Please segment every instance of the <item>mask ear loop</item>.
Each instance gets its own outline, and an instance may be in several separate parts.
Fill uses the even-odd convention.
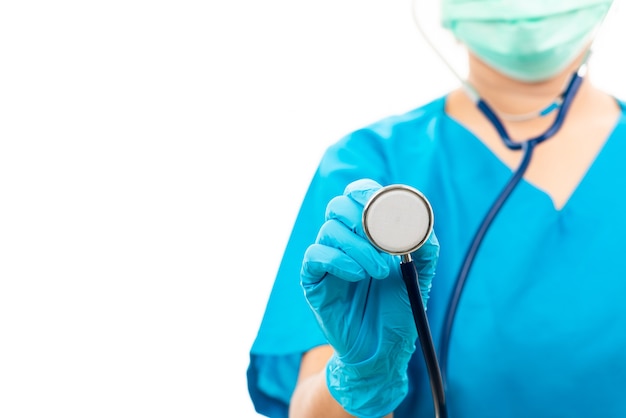
[[[419,0],[411,0],[412,12],[412,17],[415,25],[422,37],[426,42],[434,53],[439,57],[441,61],[458,80],[461,84],[462,87],[470,99],[474,104],[479,103],[480,97],[476,90],[470,85],[451,63],[427,33],[420,22],[418,16],[418,9],[417,4]]]
[[[458,80],[461,84],[463,90],[471,101],[476,105],[483,101],[474,87],[458,72],[424,29],[418,17],[418,9],[417,4],[420,0],[411,0],[412,12],[412,16],[414,23],[423,38],[429,46]],[[502,119],[511,122],[520,122],[529,120],[540,117],[544,117],[559,109],[563,103],[564,96],[566,89],[564,89],[562,93],[549,104],[545,107],[539,110],[521,114],[511,114],[498,112],[498,116]],[[586,70],[587,64],[592,51],[592,47],[598,37],[600,30],[604,25],[606,18],[619,0],[614,0],[609,7],[603,18],[599,23],[590,39],[592,39],[583,59],[576,72],[579,73]]]

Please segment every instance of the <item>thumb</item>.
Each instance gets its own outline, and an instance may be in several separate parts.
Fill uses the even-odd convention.
[[[372,195],[382,188],[380,184],[374,180],[365,178],[351,182],[344,190],[344,195],[348,196],[360,204],[364,206],[368,202]]]

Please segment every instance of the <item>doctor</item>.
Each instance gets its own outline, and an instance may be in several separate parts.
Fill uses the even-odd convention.
[[[435,217],[434,233],[412,257],[418,268],[421,290],[435,343],[441,339],[448,306],[459,269],[483,218],[521,163],[523,152],[508,148],[493,125],[462,87],[404,114],[388,117],[347,135],[327,149],[310,184],[284,254],[256,340],[251,348],[248,375],[249,392],[258,412],[271,417],[434,417],[428,374],[416,344],[417,335],[396,258],[377,251],[365,237],[360,221],[364,204],[382,185],[402,183],[419,189],[431,202]],[[523,176],[489,228],[478,251],[457,308],[449,342],[445,380],[449,416],[454,418],[497,417],[626,417],[626,302],[626,240],[626,193],[626,177],[623,172],[626,144],[625,103],[600,89],[584,78],[572,101],[560,130],[536,147]],[[541,135],[554,121],[557,112],[538,114],[562,95],[568,81],[584,62],[593,37],[611,5],[611,0],[442,0],[442,25],[467,47],[469,67],[468,83],[499,117],[514,142]]]

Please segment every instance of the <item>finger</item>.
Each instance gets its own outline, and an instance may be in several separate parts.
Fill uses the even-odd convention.
[[[439,255],[440,246],[434,231],[432,231],[427,240],[420,248],[413,253],[413,258],[420,274],[429,274],[434,275],[434,271]]]
[[[365,238],[362,221],[363,206],[347,196],[337,196],[330,201],[326,209],[326,220],[336,220],[342,223],[350,230]]]
[[[301,281],[303,286],[316,285],[328,274],[332,275],[349,282],[355,282],[369,278],[368,274],[360,265],[339,249],[319,244],[313,244],[307,248],[304,257],[301,272]]]
[[[386,260],[368,240],[356,234],[342,223],[336,220],[329,220],[321,227],[316,243],[335,248],[340,250],[360,266],[370,276],[376,279],[382,279],[388,276],[389,270]]]
[[[417,250],[413,255],[414,263],[416,267],[418,274],[420,291],[422,296],[422,300],[425,307],[429,298],[429,293],[432,286],[432,282],[435,275],[436,267],[439,254],[439,243],[434,231],[433,231],[424,245]]]

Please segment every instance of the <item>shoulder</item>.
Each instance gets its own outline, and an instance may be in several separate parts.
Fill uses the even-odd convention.
[[[439,97],[419,107],[401,114],[391,115],[374,122],[350,133],[334,143],[328,149],[328,154],[340,153],[344,154],[353,152],[357,153],[366,152],[384,153],[396,150],[401,146],[409,145],[413,147],[420,143],[416,138],[424,139],[422,143],[429,143],[424,138],[433,139],[433,127],[445,120],[449,119],[445,112],[445,97]]]
[[[621,99],[617,98],[614,98],[621,110],[622,115],[620,121],[621,124],[625,124],[626,122],[626,100]]]
[[[622,137],[626,136],[626,101],[617,98],[613,98],[619,107],[621,112],[617,121],[613,129],[613,135],[615,136]]]
[[[445,110],[445,97],[440,97],[422,106],[404,113],[395,115],[388,116],[351,133],[343,140],[347,140],[361,136],[371,136],[376,137],[382,140],[397,140],[408,134],[414,136],[416,132],[425,130],[434,123],[446,117]]]
[[[427,155],[429,150],[436,146],[439,130],[435,127],[442,122],[449,119],[445,113],[445,97],[440,97],[415,109],[399,114],[386,117],[352,132],[330,145],[326,150],[319,167],[322,174],[327,177],[329,173],[348,172],[355,175],[366,176],[383,180],[399,160],[404,160],[410,155]]]

